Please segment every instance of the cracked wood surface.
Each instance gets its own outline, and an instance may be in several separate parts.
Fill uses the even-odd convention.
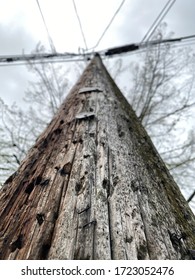
[[[17,172],[8,179],[0,193],[0,259],[120,259],[189,259],[193,258],[190,252],[195,249],[195,225],[194,216],[159,156],[150,139],[129,105],[107,72],[99,56],[95,56],[60,108],[58,112],[47,128],[37,140]]]

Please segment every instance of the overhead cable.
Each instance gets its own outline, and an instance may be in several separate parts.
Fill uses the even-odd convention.
[[[91,48],[89,49],[93,49],[97,48],[104,36],[106,32],[107,32],[115,18],[121,9],[124,4],[126,0],[123,0],[120,4],[119,6],[112,17],[108,24],[104,30],[102,34],[93,48]]]
[[[74,57],[79,56],[79,54],[69,53],[39,53],[37,54],[27,54],[7,56],[6,55],[0,56],[0,63],[11,63],[21,61],[27,61],[29,60],[34,61],[38,60],[45,59],[45,60],[57,57],[69,58],[73,58]]]
[[[56,49],[55,47],[52,39],[49,32],[45,19],[40,5],[39,0],[36,0],[40,13],[42,17],[43,22],[45,26],[45,28],[47,33],[50,46],[52,53],[56,53]],[[51,68],[52,70],[55,83],[56,81],[56,86],[57,86],[59,93],[60,91],[60,87],[58,81],[56,72],[53,66],[53,64]]]
[[[56,53],[56,50],[52,39],[49,32],[45,19],[40,5],[39,0],[36,0],[36,2],[38,6],[42,19],[47,33],[49,42],[52,52]]]
[[[82,25],[79,14],[78,13],[77,7],[75,2],[76,1],[72,0],[76,16],[80,27],[80,29],[83,39],[86,51],[87,50],[88,50],[87,44],[85,36]]]
[[[64,62],[68,61],[83,60],[89,59],[94,56],[94,52],[87,52],[84,57],[82,54],[70,53],[45,53],[21,55],[4,56],[0,56],[0,65],[16,65],[13,63],[23,62],[27,63],[29,61],[33,61],[34,63],[38,62],[39,63],[44,62],[42,63],[55,62],[64,61]],[[193,43],[195,40],[195,35],[190,35],[190,36],[168,39],[160,40],[156,40],[150,41],[148,44],[147,42],[141,43],[136,43],[120,46],[117,47],[99,51],[99,53],[103,58],[104,56],[111,57],[116,55],[120,55],[126,53],[137,51],[141,51],[145,49],[149,46],[156,46],[162,44],[171,43],[175,43],[177,47],[180,44],[188,43],[189,44]]]
[[[41,60],[43,59],[39,60],[33,61],[33,64],[44,64],[49,63],[53,64],[53,63],[76,62],[86,61],[82,55],[79,55],[81,56],[70,58],[61,58],[49,60],[45,59],[47,60]],[[22,60],[24,61],[20,61],[13,63],[0,63],[0,67],[11,66],[26,66],[28,63],[28,61]]]
[[[160,13],[151,26],[143,38],[141,42],[148,41],[149,41],[149,40],[154,33],[157,28],[167,14],[175,2],[177,0],[169,0],[164,7]]]
[[[161,44],[178,42],[182,42],[184,40],[189,40],[191,41],[194,37],[195,39],[195,35],[192,35],[188,36],[176,38],[174,38],[159,40],[155,40],[147,42],[143,42],[134,44],[130,44],[117,47],[113,48],[111,48],[105,51],[105,55],[108,56],[112,56],[116,54],[126,53],[127,52],[131,52],[139,49],[148,47],[149,46],[153,46]]]

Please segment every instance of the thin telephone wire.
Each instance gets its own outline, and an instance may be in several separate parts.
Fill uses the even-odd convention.
[[[52,39],[49,32],[45,19],[40,5],[39,0],[36,0],[36,2],[38,6],[42,19],[47,33],[49,42],[52,52],[56,53],[56,50]]]
[[[78,13],[77,7],[75,2],[76,1],[72,0],[76,16],[80,27],[80,29],[83,39],[85,45],[85,49],[88,50],[88,48],[85,36],[82,25],[79,14]]]
[[[175,2],[177,0],[173,0],[174,1],[170,4],[171,0],[169,0],[164,7],[158,16],[149,29],[145,35],[141,42],[142,44],[145,41],[149,41],[149,40],[154,33],[157,28],[162,21],[163,19],[169,11]],[[148,34],[149,36],[147,39]]]
[[[36,0],[41,16],[45,27],[47,33],[50,46],[52,53],[57,53],[52,39],[49,32],[44,16],[40,5],[39,0]],[[53,64],[51,64],[51,69],[53,73],[54,80],[56,84],[59,94],[61,91],[62,90],[60,85],[59,84],[56,72],[54,68]]]
[[[89,48],[91,49],[93,49],[97,48],[105,34],[107,32],[115,18],[121,9],[124,4],[126,0],[123,0],[115,12],[110,21],[106,27],[102,34],[98,40],[96,44],[93,48]]]

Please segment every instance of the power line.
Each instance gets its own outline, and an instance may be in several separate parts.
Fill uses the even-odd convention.
[[[149,45],[147,43],[147,46],[143,48],[138,48],[138,50],[121,53],[118,53],[114,55],[108,56],[105,57],[109,57],[113,58],[111,57],[117,58],[115,57],[122,58],[120,57],[130,56],[136,54],[136,55],[139,54],[146,52],[147,49]],[[195,45],[195,39],[194,42],[178,42],[178,44],[175,44],[171,47],[174,48],[181,48],[186,47],[191,45]],[[153,49],[157,47],[159,45],[157,44],[153,45],[150,45],[150,49]]]
[[[123,0],[120,4],[119,6],[112,17],[110,21],[106,27],[102,34],[93,48],[89,48],[91,49],[93,49],[97,48],[104,36],[106,32],[107,32],[115,18],[124,4],[126,0]]]
[[[82,25],[78,12],[76,4],[74,0],[72,0],[76,16],[80,27],[80,29],[83,39],[85,45],[85,49],[88,50],[87,44],[83,29]]]
[[[36,0],[40,13],[42,17],[43,22],[47,33],[49,42],[51,49],[52,53],[56,53],[56,50],[52,39],[49,32],[44,16],[40,5],[39,0]],[[60,93],[60,88],[57,77],[56,72],[52,64],[51,67],[53,73],[54,81],[55,81],[59,91]]]
[[[9,56],[0,56],[0,66],[6,66],[25,65],[29,63],[29,61],[30,61],[36,64],[47,63],[62,62],[62,61],[66,62],[67,61],[71,61],[84,60],[83,55],[79,54],[71,53],[40,53],[38,54],[17,55]]]
[[[42,19],[47,33],[49,42],[52,52],[56,53],[56,50],[52,39],[49,32],[45,19],[40,5],[39,0],[36,0],[36,2],[38,6]]]
[[[60,59],[46,60],[41,60],[33,61],[33,64],[39,64],[54,63],[71,62],[75,62],[86,61],[82,55],[80,57],[76,58],[77,57],[73,58],[64,58]],[[22,62],[17,62],[12,64],[4,63],[0,63],[0,67],[13,66],[26,66],[28,63],[28,61],[20,61]]]
[[[28,63],[28,61],[33,61],[33,63],[42,63],[68,61],[76,61],[77,59],[85,61],[87,57],[89,60],[94,54],[94,52],[87,52],[84,57],[82,54],[72,53],[65,52],[67,53],[45,53],[21,55],[4,56],[0,56],[0,65],[16,65],[16,63],[21,62]],[[141,51],[145,49],[149,46],[154,47],[161,44],[171,43],[175,43],[177,47],[180,44],[192,44],[195,40],[195,34],[193,35],[176,38],[160,40],[154,40],[149,42],[130,44],[104,50],[99,51],[99,54],[104,57],[114,56],[136,51]],[[58,61],[55,60],[58,59]]]
[[[135,51],[142,48],[146,48],[149,46],[154,46],[167,43],[182,42],[184,40],[190,40],[190,41],[194,39],[195,37],[195,35],[192,35],[183,37],[176,38],[159,40],[155,40],[147,42],[143,42],[134,44],[130,44],[117,47],[113,48],[111,48],[105,51],[105,55],[108,56],[112,56],[118,54],[130,52]]]
[[[175,44],[171,47],[174,48],[179,48],[188,46],[193,45],[195,44],[195,35],[191,36],[188,36],[179,38],[162,40],[160,41],[151,41],[148,43],[132,44],[124,46],[123,47],[122,45],[122,49],[129,46],[129,50],[125,52],[119,52],[119,50],[121,47],[113,48],[115,49],[113,50],[118,49],[118,52],[116,52],[113,54],[109,51],[113,49],[107,49],[109,50],[105,51],[105,56],[110,57],[108,56],[115,57],[122,57],[126,56],[133,55],[136,50],[136,54],[144,53],[147,49],[149,46],[150,48],[151,49],[156,48],[158,45],[163,44],[169,43],[173,43]],[[134,48],[136,49],[134,50],[130,50]],[[186,40],[187,41],[182,41],[182,40]],[[135,47],[138,46],[138,48]]]
[[[158,16],[149,29],[143,38],[141,42],[148,41],[149,41],[149,40],[154,33],[157,28],[162,21],[163,19],[167,14],[175,2],[177,0],[169,0],[164,7]],[[148,34],[149,36],[147,39]],[[173,1],[172,3],[170,2]]]

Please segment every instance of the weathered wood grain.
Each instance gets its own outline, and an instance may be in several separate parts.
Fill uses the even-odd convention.
[[[71,91],[55,116],[45,131],[41,134],[16,173],[8,179],[0,193],[0,259],[130,259],[193,259],[191,252],[195,249],[195,219],[189,207],[154,147],[150,139],[130,106],[111,78],[101,61],[100,57],[96,56],[90,63],[77,83]]]

